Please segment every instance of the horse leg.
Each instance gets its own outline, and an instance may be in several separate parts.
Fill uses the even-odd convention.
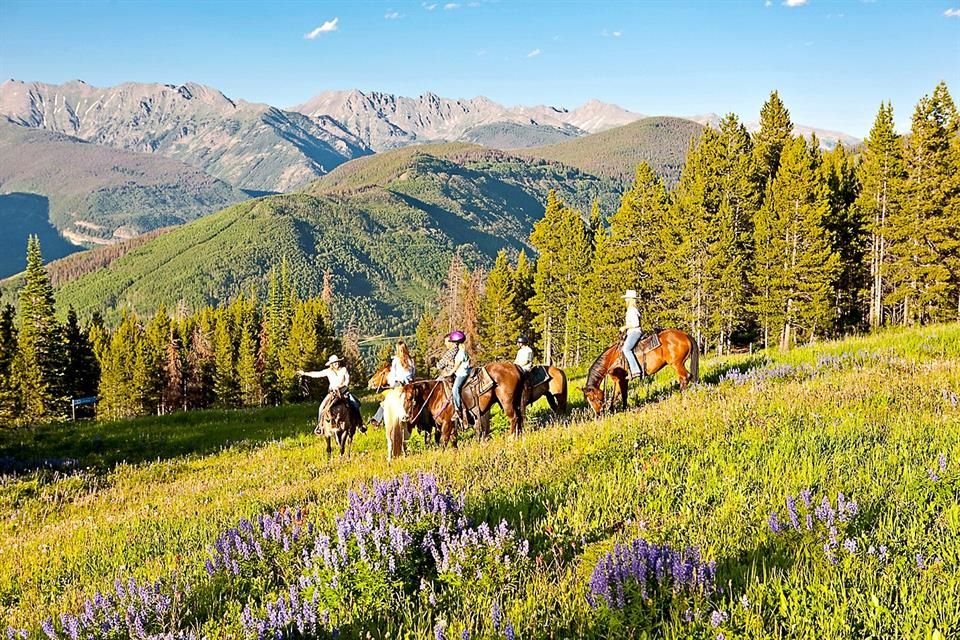
[[[621,398],[621,410],[626,411],[628,407],[628,380],[625,375],[618,378],[618,382],[619,390]]]
[[[330,434],[325,436],[326,441],[327,459],[328,466],[331,460],[332,454],[332,447],[331,438]]]

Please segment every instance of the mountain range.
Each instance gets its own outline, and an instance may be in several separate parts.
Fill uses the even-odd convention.
[[[78,81],[57,85],[10,80],[0,85],[0,221],[9,232],[0,237],[0,278],[21,266],[26,233],[40,233],[47,259],[71,253],[73,244],[121,243],[84,257],[75,254],[58,266],[57,299],[82,311],[105,310],[108,316],[124,305],[148,314],[158,305],[217,303],[250,288],[262,290],[270,267],[286,256],[301,295],[319,293],[323,271],[331,269],[337,294],[339,323],[358,322],[367,330],[410,330],[415,317],[431,300],[455,251],[475,266],[488,265],[499,249],[522,250],[550,189],[585,212],[595,200],[607,214],[616,207],[639,162],[646,161],[670,185],[677,180],[689,143],[717,117],[649,117],[594,100],[572,110],[544,106],[505,107],[483,97],[457,101],[428,94],[415,98],[360,91],[328,92],[288,109],[236,100],[204,85],[126,84],[99,89]],[[824,146],[851,138],[817,131]],[[163,227],[163,232],[125,240]],[[16,287],[16,278],[2,285],[8,290]]]

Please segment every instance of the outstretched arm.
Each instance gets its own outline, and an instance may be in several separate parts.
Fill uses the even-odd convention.
[[[329,373],[329,369],[325,369],[321,371],[309,371],[297,370],[297,375],[305,377],[314,378],[321,378],[328,377]]]

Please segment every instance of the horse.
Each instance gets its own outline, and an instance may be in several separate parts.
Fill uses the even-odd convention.
[[[405,455],[406,451],[406,443],[411,434],[411,427],[408,416],[404,408],[404,395],[402,387],[395,387],[386,393],[383,401],[384,413],[384,423],[387,445],[387,458],[388,464],[393,457]]]
[[[318,414],[317,424],[314,433],[326,438],[328,462],[332,455],[332,439],[335,438],[340,448],[341,459],[348,447],[352,450],[352,441],[358,428],[362,432],[366,432],[366,428],[359,413],[352,405],[344,393],[340,391],[334,391],[329,401],[322,402]]]
[[[499,404],[510,421],[512,435],[519,436],[522,432],[524,410],[529,397],[522,370],[512,362],[493,362],[482,367],[493,383],[492,387],[475,396],[471,379],[464,387],[462,398],[465,409],[473,418],[481,437],[489,436],[489,422],[486,418],[494,403]],[[441,379],[414,382],[404,386],[404,408],[412,424],[417,424],[428,414],[436,426],[435,435],[439,444],[456,446],[454,411],[450,387]]]
[[[526,374],[527,380],[542,380],[530,386],[530,395],[527,406],[545,396],[552,411],[557,415],[564,415],[567,411],[567,378],[565,372],[557,367],[545,365],[534,368]],[[547,375],[538,374],[536,370],[542,370]]]
[[[640,362],[646,375],[653,375],[668,364],[676,370],[682,391],[691,382],[697,382],[699,378],[699,348],[695,339],[688,334],[677,329],[666,329],[657,333],[661,345],[641,357]],[[627,409],[627,390],[629,367],[621,350],[623,342],[622,337],[619,342],[609,347],[597,358],[588,371],[586,384],[583,388],[584,395],[591,407],[598,416],[603,412],[604,398],[602,383],[607,375],[617,383],[623,411]],[[690,363],[689,371],[684,367],[684,363],[689,357]]]
[[[376,391],[380,391],[385,388],[389,387],[388,378],[391,368],[391,364],[388,362],[374,373],[372,377],[368,381],[368,389]]]

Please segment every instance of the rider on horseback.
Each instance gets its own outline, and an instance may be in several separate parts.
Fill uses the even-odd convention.
[[[462,331],[457,330],[452,332],[445,337],[445,342],[450,350],[438,361],[437,366],[441,378],[454,377],[452,396],[455,409],[458,417],[462,417],[462,401],[460,396],[462,388],[467,379],[470,372],[470,360],[464,344],[466,337]]]
[[[627,290],[623,297],[627,304],[624,326],[620,328],[621,333],[625,333],[621,350],[629,365],[631,377],[638,377],[643,375],[641,367],[633,350],[643,335],[640,324],[640,314],[637,303],[638,298],[636,290]]]
[[[360,413],[360,403],[348,390],[350,379],[349,373],[346,368],[341,366],[341,361],[337,355],[331,355],[326,362],[326,368],[320,371],[309,371],[298,370],[296,375],[312,378],[327,378],[329,383],[329,390],[321,404],[319,414],[323,415],[330,405],[335,397],[342,394],[358,414]]]
[[[412,382],[415,377],[415,363],[405,342],[401,338],[396,345],[395,355],[392,357],[390,371],[387,377],[387,384],[391,389]],[[382,402],[376,413],[369,423],[378,426],[383,422],[384,407]]]
[[[522,369],[525,373],[529,373],[532,369],[534,365],[534,354],[532,349],[528,343],[528,339],[522,335],[517,338],[517,344],[519,347],[515,360],[515,364]]]

